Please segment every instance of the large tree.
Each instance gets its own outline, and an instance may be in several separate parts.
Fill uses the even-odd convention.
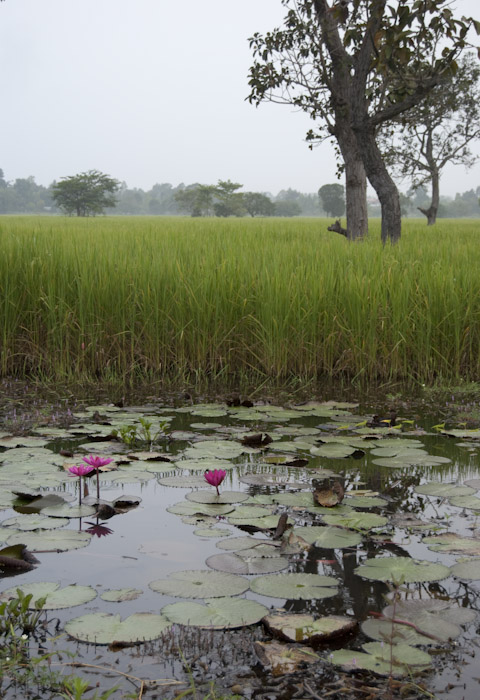
[[[454,76],[449,76],[436,87],[421,104],[405,113],[399,120],[398,127],[385,130],[383,138],[388,144],[386,151],[393,170],[402,177],[409,178],[414,190],[425,185],[431,185],[431,200],[428,207],[417,207],[427,218],[428,225],[435,225],[440,201],[440,176],[447,163],[471,167],[480,156],[470,150],[471,141],[480,137],[480,67],[476,58],[470,53],[461,59],[458,70]]]
[[[324,185],[317,191],[324,210],[328,216],[337,217],[341,217],[345,212],[345,199],[344,186],[338,183],[333,183]]]
[[[95,169],[72,176],[67,176],[52,185],[52,196],[58,207],[70,215],[75,214],[79,216],[92,216],[103,213],[106,208],[116,206],[116,193],[120,187],[120,182]]]
[[[250,101],[257,104],[265,100],[294,104],[307,112],[317,124],[309,133],[310,140],[334,139],[341,155],[345,172],[347,219],[347,238],[354,239],[367,233],[366,176],[377,193],[382,210],[382,240],[397,241],[401,232],[401,211],[398,191],[387,169],[376,139],[378,128],[420,103],[437,84],[456,69],[456,59],[467,43],[467,34],[471,26],[480,29],[480,24],[469,18],[456,19],[453,15],[449,0],[281,0],[288,10],[283,27],[263,35],[257,33],[249,40],[256,60],[250,70]]]

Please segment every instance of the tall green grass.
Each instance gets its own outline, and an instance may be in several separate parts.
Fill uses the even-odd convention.
[[[423,221],[406,221],[400,244],[381,248],[377,222],[372,222],[370,239],[351,245],[344,238],[326,231],[326,221],[314,219],[233,220],[166,218],[97,218],[93,219],[2,217],[0,221],[0,371],[2,375],[35,375],[65,380],[92,377],[136,378],[142,376],[163,378],[252,376],[286,380],[294,377],[307,381],[340,376],[371,381],[411,380],[428,383],[436,378],[478,380],[480,364],[480,221],[442,221],[429,229]]]

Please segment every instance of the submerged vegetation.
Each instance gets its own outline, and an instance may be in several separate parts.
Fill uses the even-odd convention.
[[[70,380],[85,378],[135,380],[143,377],[181,381],[188,378],[273,380],[283,384],[294,378],[309,381],[340,376],[367,382],[399,380],[426,383],[436,380],[477,379],[480,366],[480,295],[478,225],[471,221],[444,221],[433,231],[418,221],[406,221],[404,238],[398,246],[382,248],[374,230],[369,240],[354,246],[326,231],[325,221],[309,219],[281,220],[102,219],[26,218],[3,217],[0,227],[3,245],[0,263],[0,371],[3,376],[30,376]]]

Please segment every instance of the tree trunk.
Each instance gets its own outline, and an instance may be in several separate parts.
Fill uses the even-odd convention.
[[[389,239],[391,243],[395,243],[401,238],[401,214],[400,199],[397,187],[388,172],[376,142],[374,128],[365,120],[362,124],[354,126],[358,144],[367,176],[378,197],[381,207],[381,239],[384,246]]]
[[[368,217],[366,193],[367,181],[364,166],[360,159],[354,159],[350,157],[345,158],[346,205],[347,227],[347,239],[352,240],[361,239],[368,234]]]
[[[352,240],[361,239],[368,234],[368,217],[366,193],[367,189],[367,182],[365,170],[354,133],[349,125],[337,119],[335,134],[344,162],[345,168],[346,207],[347,229],[347,239]]]
[[[431,171],[432,194],[431,203],[428,209],[418,208],[427,218],[427,225],[435,225],[439,206],[439,196],[440,198],[439,189],[439,171],[434,167]]]

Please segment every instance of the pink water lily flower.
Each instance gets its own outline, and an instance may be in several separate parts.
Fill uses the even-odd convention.
[[[68,471],[73,475],[81,477],[85,476],[94,471],[94,467],[86,465],[77,465],[79,466],[74,466],[68,467]]]
[[[210,485],[215,486],[218,496],[219,492],[218,486],[222,483],[226,476],[226,470],[212,470],[214,471],[207,470],[204,474],[205,479]]]
[[[97,500],[101,499],[100,498],[99,477],[99,469],[113,462],[113,458],[106,458],[98,456],[91,455],[81,460],[96,470],[97,480]]]
[[[98,469],[103,466],[105,466],[113,462],[113,458],[106,458],[98,456],[90,455],[87,457],[82,459],[82,461],[89,465],[93,468]]]
[[[71,476],[78,476],[80,481],[79,486],[79,506],[82,502],[82,478],[90,473],[95,470],[92,466],[84,464],[85,465],[76,465],[68,467],[68,472],[69,470]]]

